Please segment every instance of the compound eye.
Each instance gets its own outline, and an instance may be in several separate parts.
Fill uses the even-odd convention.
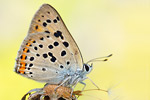
[[[89,66],[85,64],[84,67],[85,65],[85,69],[88,73],[89,69]]]

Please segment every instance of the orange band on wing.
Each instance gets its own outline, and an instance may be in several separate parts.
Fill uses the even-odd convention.
[[[26,59],[26,55],[23,54],[21,60],[25,60]]]
[[[25,71],[24,70],[26,69],[25,64],[25,62],[22,62],[20,63],[21,67],[19,68],[19,72],[22,74],[24,74]]]
[[[27,48],[24,48],[23,53],[28,53],[26,52],[30,49]]]
[[[31,39],[30,38],[27,44],[26,42],[26,46],[28,46],[25,48],[23,49],[23,53],[20,58],[21,58],[20,62],[20,66],[18,72],[22,74],[25,74],[26,65],[27,64],[23,61],[27,59],[27,56],[24,54],[30,51],[29,50],[27,47],[28,47],[32,45],[30,44],[35,43],[35,40]]]
[[[32,43],[27,43],[26,45],[28,48],[31,44]]]

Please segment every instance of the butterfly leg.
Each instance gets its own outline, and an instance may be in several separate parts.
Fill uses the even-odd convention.
[[[86,87],[86,83],[82,82],[79,82],[85,86],[82,88],[81,94],[82,92],[85,88]],[[71,97],[73,92],[73,90],[71,93]],[[76,86],[78,82],[74,85]],[[78,96],[77,99],[79,96],[78,94]],[[74,91],[74,88],[73,89]]]
[[[81,81],[80,83],[84,85],[84,88],[83,86],[82,91],[85,89],[86,85],[87,84]]]
[[[74,86],[72,87],[71,96],[72,96],[74,89],[79,81],[81,79],[79,78],[76,82]]]
[[[88,77],[84,78],[87,79],[89,79],[92,83],[94,85],[98,88],[99,91],[101,89]],[[84,85],[83,90],[82,88],[82,92],[85,88],[86,86],[86,82],[85,84],[82,80],[80,83]]]
[[[55,91],[66,82],[70,79],[71,79],[71,76],[68,76],[68,77],[64,79],[61,83],[61,84],[58,85],[55,89]]]
[[[99,91],[100,89],[88,76],[87,79],[88,79],[93,83],[91,84],[95,85],[95,88],[96,86]]]
[[[38,88],[30,90],[27,94],[28,94],[34,91],[38,92],[42,90],[44,88]]]
[[[47,83],[43,86],[46,87],[47,85],[51,85],[48,83]]]
[[[41,92],[43,88],[35,88],[37,89],[33,89],[28,92],[23,96],[21,100],[25,100],[27,95],[30,94],[32,93],[30,92],[35,92],[33,91],[40,93]]]

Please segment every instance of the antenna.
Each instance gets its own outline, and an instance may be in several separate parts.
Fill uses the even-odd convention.
[[[107,61],[110,56],[111,58],[112,54],[110,54],[110,55],[102,57],[95,58],[90,60],[87,62],[85,63],[87,64],[91,62],[103,61]]]

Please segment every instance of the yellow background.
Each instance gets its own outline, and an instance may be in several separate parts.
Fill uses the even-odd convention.
[[[107,55],[113,52],[113,55],[108,62],[102,62],[94,63],[94,70],[88,75],[100,88],[105,89],[110,89],[109,94],[99,91],[94,91],[84,92],[82,97],[79,98],[79,100],[99,100],[97,99],[106,100],[150,100],[150,45],[150,0],[0,0],[0,66],[0,100],[19,100],[25,93],[31,89],[36,88],[41,88],[44,84],[23,77],[13,72],[14,68],[15,60],[17,53],[22,42],[26,35],[32,18],[35,13],[44,2],[50,4],[57,9],[64,21],[77,43],[82,53],[85,62],[93,58]],[[91,89],[95,88],[93,84],[88,80],[86,80],[87,85],[86,89]],[[76,89],[80,89],[82,85],[78,85]]]

